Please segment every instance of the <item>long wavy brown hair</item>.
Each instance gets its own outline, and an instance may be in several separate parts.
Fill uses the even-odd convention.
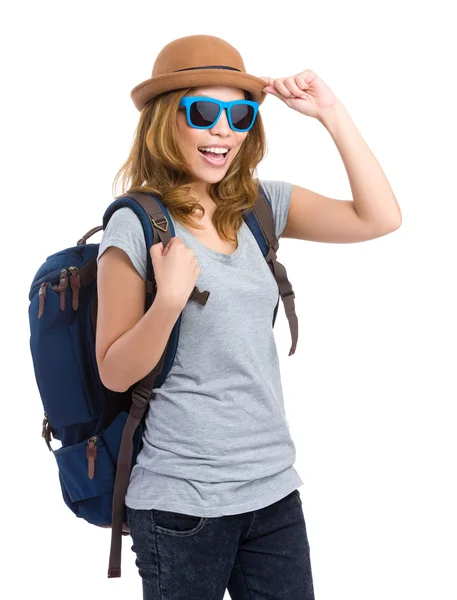
[[[198,209],[205,213],[204,208],[193,194],[193,180],[189,167],[179,146],[179,136],[177,126],[177,111],[181,98],[194,88],[187,88],[164,93],[154,98],[142,109],[129,156],[117,173],[113,182],[113,195],[116,199],[129,191],[151,192],[157,195],[169,212],[172,218],[183,225],[200,229],[205,228],[190,217]],[[258,178],[254,176],[257,166],[266,155],[266,138],[259,110],[253,127],[249,131],[237,155],[220,181],[209,185],[209,194],[216,205],[212,220],[213,224],[221,239],[235,242],[237,232],[243,223],[242,211],[253,209],[258,192]],[[122,176],[121,194],[116,195],[117,183]],[[252,94],[244,90],[245,99],[253,100]]]

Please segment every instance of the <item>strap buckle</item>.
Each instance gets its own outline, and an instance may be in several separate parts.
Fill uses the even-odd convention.
[[[160,231],[166,232],[168,229],[168,221],[164,216],[162,221],[160,221],[160,225],[153,217],[149,212],[148,215],[152,223],[156,228],[162,230]],[[166,224],[162,227],[161,224]]]
[[[149,401],[154,391],[147,389],[144,385],[138,384],[135,388],[132,393],[132,401],[137,406],[141,408],[145,406]]]
[[[281,294],[281,297],[284,298],[290,296],[292,296],[295,300],[295,292],[292,290],[284,294]]]

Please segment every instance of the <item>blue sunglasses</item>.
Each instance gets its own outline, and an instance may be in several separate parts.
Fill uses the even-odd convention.
[[[224,108],[227,109],[228,122],[232,130],[242,132],[250,130],[254,124],[258,111],[259,105],[257,102],[246,100],[239,100],[228,102],[224,102],[217,99],[200,96],[186,96],[181,99],[179,106],[185,107],[187,120],[189,126],[199,129],[207,129],[213,127],[218,120]]]

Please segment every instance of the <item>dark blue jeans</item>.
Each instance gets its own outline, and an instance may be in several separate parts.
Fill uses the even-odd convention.
[[[135,510],[127,507],[127,516],[133,543],[132,549],[136,554],[136,562],[143,584],[143,600],[222,600],[227,589],[232,600],[314,600],[314,593],[310,559],[310,550],[299,490],[295,490],[279,501],[256,511],[210,518],[160,510]]]

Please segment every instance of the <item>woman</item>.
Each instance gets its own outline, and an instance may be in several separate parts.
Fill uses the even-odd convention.
[[[155,388],[147,416],[142,448],[132,472],[125,502],[136,561],[143,584],[144,599],[222,600],[227,588],[233,600],[256,598],[310,600],[314,598],[308,539],[299,490],[303,482],[293,466],[296,456],[284,410],[278,357],[271,323],[278,296],[277,284],[241,212],[255,204],[259,183],[252,174],[265,152],[265,136],[258,108],[269,91],[289,106],[334,126],[342,142],[362,161],[364,149],[352,130],[345,139],[339,128],[346,122],[329,89],[311,71],[282,81],[247,75],[241,55],[230,44],[214,36],[190,36],[170,42],[157,56],[151,78],[132,89],[132,98],[141,115],[130,156],[121,169],[124,187],[156,193],[172,215],[177,234],[164,249],[157,243],[150,250],[158,290],[151,308],[144,314],[147,251],[140,221],[128,206],[116,211],[104,232],[98,256],[97,360],[102,381],[109,389],[124,391],[151,371],[161,356],[177,318],[183,316],[174,364],[161,388]],[[260,181],[272,204],[276,236],[333,241],[354,241],[385,234],[399,226],[400,213],[392,194],[383,200],[376,194],[359,202],[360,218],[351,202],[330,199],[282,181]],[[212,291],[207,305],[186,301],[197,283],[199,289]],[[388,185],[376,171],[377,183],[385,193]],[[359,185],[360,199],[366,190]]]

